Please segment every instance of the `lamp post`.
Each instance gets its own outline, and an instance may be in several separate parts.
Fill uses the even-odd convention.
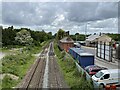
[[[87,27],[88,21],[85,25],[85,41],[86,43],[87,31]]]
[[[85,25],[85,42],[87,38],[87,37],[88,25],[90,22],[87,22]]]
[[[86,42],[86,38],[87,30],[87,22],[85,25],[85,40]]]
[[[76,44],[77,42],[77,34],[76,36]]]

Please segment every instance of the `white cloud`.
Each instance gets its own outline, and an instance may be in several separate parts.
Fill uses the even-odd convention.
[[[3,9],[2,13],[3,17],[2,20],[4,25],[12,25],[18,27],[22,27],[24,26],[33,28],[37,30],[39,30],[43,29],[47,31],[52,31],[54,34],[60,28],[61,28],[67,31],[68,30],[69,30],[71,34],[75,34],[76,32],[83,33],[85,32],[85,23],[89,22],[90,24],[86,26],[88,30],[87,33],[102,32],[114,32],[112,31],[117,32],[118,22],[117,18],[118,12],[117,7],[117,3],[112,3],[108,2],[104,3],[94,2],[81,2],[77,3],[73,2],[61,3],[56,2],[52,3],[53,2],[45,3],[34,3],[30,2],[28,3],[24,2],[20,3],[13,2],[15,3],[10,2],[6,3],[4,2],[2,6]]]

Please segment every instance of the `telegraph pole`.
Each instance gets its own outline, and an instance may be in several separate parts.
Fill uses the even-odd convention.
[[[85,25],[85,40],[86,40],[87,28],[87,22]]]
[[[76,44],[77,42],[77,34],[76,36]]]

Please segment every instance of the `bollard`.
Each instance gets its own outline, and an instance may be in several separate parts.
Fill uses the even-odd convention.
[[[105,88],[105,90],[110,90],[110,85],[106,85]]]
[[[112,85],[111,86],[111,90],[116,90],[116,85],[114,84]]]

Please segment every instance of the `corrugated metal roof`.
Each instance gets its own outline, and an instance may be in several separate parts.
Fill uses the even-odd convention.
[[[71,49],[75,52],[77,53],[86,52],[80,48],[69,48]]]
[[[83,50],[79,48],[69,48],[71,49],[75,52],[81,56],[94,56],[94,55]]]
[[[83,52],[78,55],[82,56],[94,56],[94,55],[90,53]]]
[[[69,37],[64,37],[64,38],[59,41],[61,42],[75,42]]]
[[[95,39],[101,37],[97,34],[95,35],[91,35],[87,37],[86,41],[94,41]]]

